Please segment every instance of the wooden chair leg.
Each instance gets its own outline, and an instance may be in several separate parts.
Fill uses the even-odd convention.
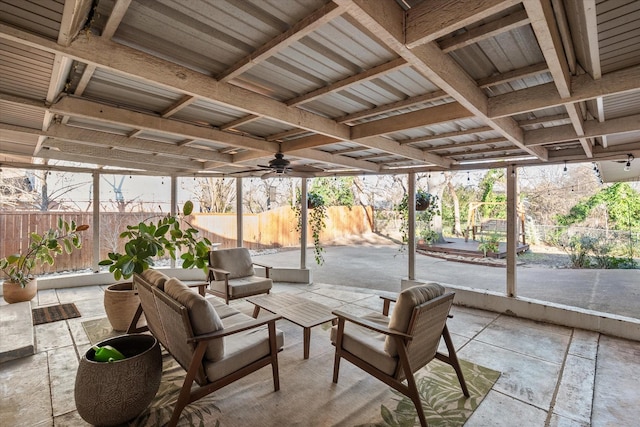
[[[338,380],[340,363],[341,357],[341,349],[344,330],[345,321],[342,317],[338,321],[338,328],[335,347],[336,349],[334,361],[333,376],[333,383],[337,384]]]
[[[470,396],[457,356],[451,337],[446,324],[445,325],[442,335],[445,341],[448,350],[449,356],[449,362],[456,372],[459,382],[463,391],[463,393],[466,397]]]
[[[277,356],[278,352],[277,347],[276,338],[275,321],[269,323],[268,327],[269,333],[270,348],[271,354],[272,376],[273,374],[274,391],[278,391],[280,389],[279,378],[279,372]]]

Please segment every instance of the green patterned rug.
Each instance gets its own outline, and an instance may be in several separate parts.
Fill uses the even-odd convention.
[[[410,400],[344,360],[341,364],[338,384],[332,384],[332,375],[334,350],[327,340],[323,346],[322,329],[314,330],[310,360],[302,359],[302,329],[282,323],[277,327],[285,329],[285,349],[279,353],[280,391],[274,393],[270,367],[264,368],[187,406],[180,416],[179,426],[197,426],[242,427],[251,425],[262,426],[377,426],[419,426],[415,408]],[[464,398],[453,368],[435,359],[415,376],[429,426],[462,426],[481,402],[499,377],[500,373],[466,361],[460,361],[471,397]],[[185,376],[185,371],[167,354],[163,351],[163,376],[159,391],[149,407],[128,425],[138,427],[153,427],[166,424],[169,420]],[[91,342],[96,343],[112,334],[108,322],[91,321],[82,323]]]

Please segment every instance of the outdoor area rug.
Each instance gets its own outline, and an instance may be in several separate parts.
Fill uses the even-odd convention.
[[[277,327],[285,332],[285,348],[278,354],[280,377],[280,391],[274,393],[270,366],[263,368],[189,405],[182,411],[178,426],[193,426],[243,427],[248,425],[271,426],[295,425],[304,426],[351,426],[356,427],[419,426],[416,410],[410,400],[345,360],[341,361],[338,385],[332,382],[334,348],[329,341],[329,324],[313,329],[310,359],[304,360],[302,356],[302,329],[283,320]],[[435,359],[415,375],[429,427],[462,426],[472,414],[500,376],[499,372],[462,360],[460,361],[471,397],[464,397],[453,368]],[[128,425],[138,427],[148,427],[164,425],[169,421],[186,373],[169,354],[163,351],[163,375],[159,390],[149,407]],[[83,326],[92,344],[116,335],[106,318],[83,322]]]
[[[80,317],[81,315],[74,303],[70,303],[66,304],[62,304],[32,309],[33,322],[35,325],[54,322],[67,319]]]
[[[123,332],[118,332],[113,330],[111,325],[107,318],[98,318],[82,322],[83,327],[91,344],[96,344],[104,340],[117,336],[124,334]]]

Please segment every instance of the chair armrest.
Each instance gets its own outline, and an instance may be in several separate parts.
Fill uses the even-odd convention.
[[[255,319],[213,332],[195,336],[187,341],[192,342],[207,341],[224,337],[258,327],[275,321],[281,319],[281,315],[269,315],[259,319]]]
[[[396,336],[410,340],[412,339],[412,336],[407,334],[390,328],[382,327],[378,324],[356,316],[350,314],[339,310],[336,310],[331,313],[335,315],[340,319],[343,319],[358,325],[388,336]]]
[[[263,267],[265,270],[265,276],[266,278],[270,278],[270,271],[272,267],[271,266],[259,263],[253,262],[252,264],[256,266]]]
[[[390,305],[391,302],[395,302],[397,301],[397,297],[392,297],[380,296],[381,299],[383,299],[383,307],[382,314],[388,317]]]
[[[253,263],[254,265],[262,267],[267,269],[271,269],[272,267],[272,266],[260,263],[254,262]]]

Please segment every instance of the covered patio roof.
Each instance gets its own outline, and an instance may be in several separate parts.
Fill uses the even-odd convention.
[[[0,0],[0,166],[32,167],[36,159],[64,161],[83,168],[181,176],[238,176],[287,173],[293,176],[347,175],[369,173],[398,173],[597,161],[604,181],[638,180],[640,171],[640,135],[640,2],[632,0],[460,0],[455,2],[440,0],[246,0],[184,1],[172,0],[83,0],[31,1]],[[291,163],[286,167],[272,160],[279,151]]]

